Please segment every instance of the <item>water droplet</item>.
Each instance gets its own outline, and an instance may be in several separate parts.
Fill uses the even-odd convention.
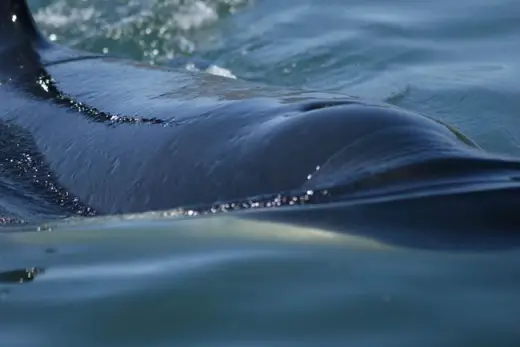
[[[52,227],[48,226],[38,226],[36,229],[37,232],[48,232],[52,231]]]

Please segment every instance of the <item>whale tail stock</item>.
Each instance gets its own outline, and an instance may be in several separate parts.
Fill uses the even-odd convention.
[[[0,47],[10,43],[29,42],[35,45],[44,45],[47,43],[46,39],[42,36],[35,23],[26,0],[0,0]]]

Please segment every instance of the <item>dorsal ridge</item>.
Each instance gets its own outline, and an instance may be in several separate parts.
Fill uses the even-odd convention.
[[[46,41],[41,34],[36,25],[26,0],[0,0],[0,47],[8,43],[14,43],[18,42],[29,41],[35,44],[44,44]]]

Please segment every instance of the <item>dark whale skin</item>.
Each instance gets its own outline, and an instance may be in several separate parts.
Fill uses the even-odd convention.
[[[395,243],[430,248],[511,246],[517,238],[520,219],[517,214],[520,165],[517,159],[486,152],[461,133],[435,120],[388,105],[342,95],[272,87],[205,74],[145,65],[122,59],[73,50],[47,41],[38,32],[25,1],[10,0],[0,3],[0,133],[3,188],[24,192],[20,198],[40,216],[86,216],[154,211],[184,207],[199,214],[222,210],[226,202],[235,202],[232,208],[240,217],[271,220],[363,234]],[[17,209],[3,206],[4,210],[16,214]],[[296,205],[290,202],[292,197],[302,197]]]

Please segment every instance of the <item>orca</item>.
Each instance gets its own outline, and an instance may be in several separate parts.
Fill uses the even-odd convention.
[[[123,214],[176,209],[185,215],[204,215],[231,210],[241,218],[263,219],[363,234],[391,242],[428,248],[476,246],[485,247],[511,246],[518,240],[520,221],[519,207],[520,163],[516,158],[487,152],[462,133],[439,121],[383,103],[368,101],[345,95],[275,87],[178,69],[153,66],[116,57],[75,50],[49,41],[40,34],[25,0],[2,0],[0,6],[0,191],[11,198],[1,202],[2,212],[7,216],[31,222],[52,218]]]

